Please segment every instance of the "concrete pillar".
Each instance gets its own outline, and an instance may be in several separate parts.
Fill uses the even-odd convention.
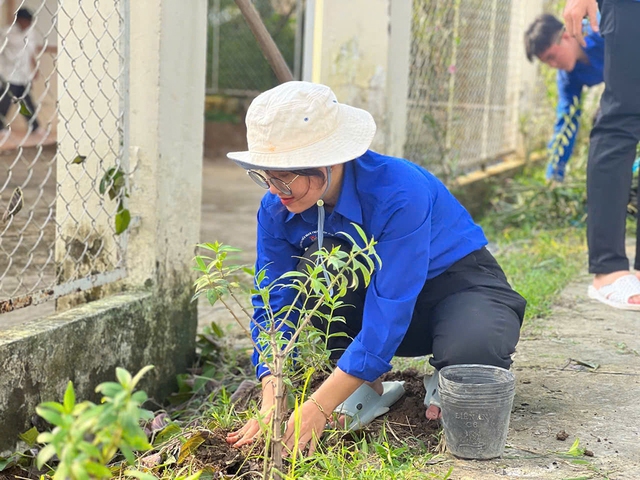
[[[413,0],[390,0],[390,14],[389,53],[388,61],[386,105],[387,119],[385,127],[385,153],[400,157],[404,156],[404,146],[406,138],[408,107],[409,75],[409,69],[411,61],[410,51],[412,32]]]
[[[375,118],[378,128],[372,148],[383,153],[402,156],[406,118],[412,2],[407,0],[309,0],[307,4],[307,18],[303,79],[328,85],[335,91],[339,101],[368,110]]]
[[[131,1],[131,9],[130,124],[130,163],[134,173],[131,183],[131,195],[129,203],[132,215],[140,218],[139,225],[132,230],[127,247],[127,283],[133,286],[147,284],[166,291],[191,287],[193,279],[191,267],[195,246],[199,240],[202,179],[203,137],[203,119],[205,91],[207,0],[191,0],[187,8],[183,0],[149,0],[144,2]]]

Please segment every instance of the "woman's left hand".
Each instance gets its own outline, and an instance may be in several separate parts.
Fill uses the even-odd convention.
[[[292,453],[296,450],[302,453],[308,445],[308,455],[311,455],[315,450],[317,442],[325,428],[327,424],[328,419],[312,401],[308,400],[300,407],[297,420],[295,411],[289,419],[284,437],[284,443],[288,454]],[[296,423],[299,422],[299,428],[296,433]]]

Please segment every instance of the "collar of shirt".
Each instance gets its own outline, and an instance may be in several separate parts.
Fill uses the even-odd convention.
[[[337,213],[357,224],[362,224],[362,211],[359,198],[357,192],[356,182],[355,161],[349,161],[344,164],[344,169],[342,187],[338,201],[332,213]],[[313,206],[300,214],[304,221],[308,223],[313,223],[317,222],[317,207]],[[289,222],[296,214],[288,212],[285,221]]]
[[[575,87],[568,90],[572,90],[584,86],[593,86],[603,82],[604,56],[604,40],[599,33],[591,33],[585,37],[586,46],[584,50],[590,63],[577,62],[573,70],[569,72],[561,70],[558,74],[559,83]]]

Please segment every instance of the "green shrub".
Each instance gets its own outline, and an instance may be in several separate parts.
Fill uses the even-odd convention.
[[[145,391],[134,391],[135,387],[143,375],[153,367],[148,365],[133,377],[125,369],[116,368],[117,382],[105,382],[97,387],[95,391],[103,394],[102,403],[98,405],[88,401],[77,403],[73,384],[69,381],[64,397],[63,403],[47,402],[41,404],[35,409],[39,415],[55,427],[53,431],[39,434],[37,441],[46,445],[38,454],[37,459],[38,468],[42,468],[55,454],[59,462],[55,468],[54,480],[101,478],[112,478],[113,474],[107,466],[114,458],[119,451],[130,465],[135,462],[134,452],[151,448],[146,435],[140,424],[141,420],[154,418],[152,413],[140,407],[148,399]]]

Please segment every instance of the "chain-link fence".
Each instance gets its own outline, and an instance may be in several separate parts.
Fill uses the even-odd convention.
[[[521,120],[520,109],[522,90],[522,65],[527,62],[523,47],[523,36],[530,13],[521,0],[414,0],[412,35],[407,134],[405,156],[416,162],[427,166],[434,172],[446,179],[485,167],[500,160],[504,156],[515,151],[518,146]]]
[[[0,292],[0,314],[109,283],[125,276],[124,252],[130,216],[126,208],[128,147],[126,123],[127,100],[128,0],[23,0],[3,2],[5,24],[0,33],[0,73],[1,77],[0,118],[4,127],[0,132]]]
[[[245,96],[254,96],[275,86],[279,83],[269,64],[264,57],[253,34],[249,28],[234,0],[208,0],[209,4],[207,62],[207,74],[206,85],[208,94],[221,94]],[[253,3],[296,79],[300,77],[301,65],[303,0],[254,0]]]

